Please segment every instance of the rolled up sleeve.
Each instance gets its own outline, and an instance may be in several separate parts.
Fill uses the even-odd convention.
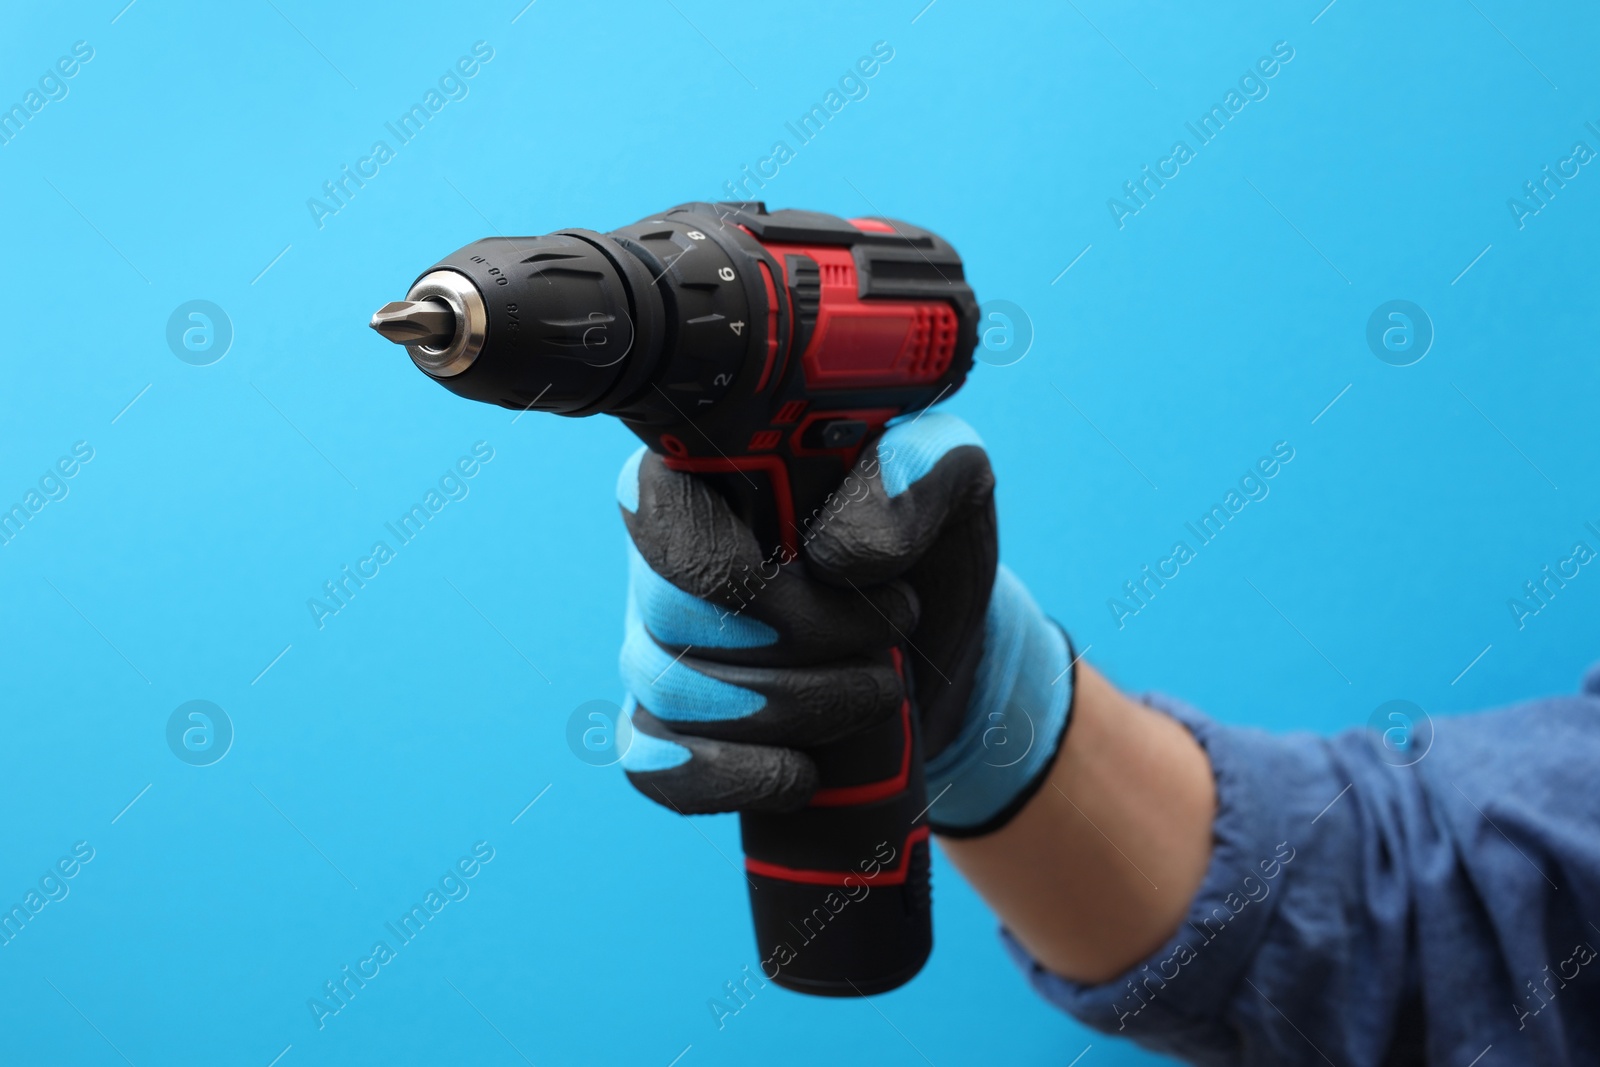
[[[1468,1063],[1492,1044],[1509,1062],[1566,1064],[1597,1054],[1593,1018],[1600,1014],[1600,963],[1537,1000],[1531,994],[1547,973],[1570,974],[1584,953],[1584,911],[1600,922],[1600,795],[1591,769],[1600,764],[1600,702],[1592,695],[1541,700],[1502,712],[1438,721],[1428,758],[1403,767],[1383,758],[1363,730],[1325,739],[1308,735],[1277,736],[1218,723],[1178,701],[1156,695],[1146,701],[1188,727],[1212,761],[1218,800],[1211,862],[1184,922],[1165,945],[1108,983],[1085,985],[1048,972],[1004,929],[1001,939],[1040,995],[1091,1027],[1200,1065]],[[1590,928],[1587,942],[1600,946],[1600,928]]]

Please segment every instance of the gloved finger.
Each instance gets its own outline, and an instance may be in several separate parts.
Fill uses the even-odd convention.
[[[892,652],[886,652],[819,665],[780,668],[719,663],[661,647],[646,631],[637,616],[631,613],[619,666],[629,693],[671,730],[693,736],[736,742],[810,748],[877,724],[897,713],[906,691]]]
[[[832,586],[810,580],[802,563],[780,550],[764,553],[747,527],[735,516],[725,499],[701,479],[668,469],[659,457],[642,449],[627,462],[618,481],[618,499],[632,542],[630,595],[646,628],[666,647],[694,647],[703,658],[728,663],[784,665],[826,662],[896,645],[917,624],[918,599],[908,585],[892,583],[869,589]]]
[[[730,742],[689,736],[670,729],[647,710],[630,700],[624,714],[631,714],[631,738],[620,760],[630,782],[650,799],[681,814],[705,814],[735,811],[789,812],[803,807],[817,788],[818,772],[810,757],[793,749]]]
[[[993,540],[993,474],[978,434],[960,418],[941,412],[927,412],[911,422],[891,427],[856,465],[848,479],[856,479],[848,506],[842,508],[806,542],[805,551],[812,573],[826,581],[862,588],[909,575],[947,535],[954,531],[958,561],[962,550],[981,550],[980,540]],[[963,524],[972,526],[970,538],[959,533]]]
[[[915,588],[921,613],[918,627],[907,635],[908,665],[924,725],[925,752],[936,755],[952,738],[966,708],[984,650],[986,613],[998,563],[993,473],[976,431],[955,416],[931,411],[889,429],[855,467],[844,486],[850,502],[818,530],[805,549],[810,572],[819,579],[859,589],[894,578]]]

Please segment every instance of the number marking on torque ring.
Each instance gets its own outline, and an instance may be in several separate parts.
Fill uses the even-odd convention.
[[[735,271],[730,267],[723,267],[718,270],[718,277],[725,281],[731,281],[735,279]]]

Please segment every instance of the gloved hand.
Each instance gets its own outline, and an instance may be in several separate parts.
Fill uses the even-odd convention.
[[[870,726],[896,713],[908,686],[921,720],[931,826],[946,836],[976,836],[1002,826],[1038,788],[1055,757],[1071,711],[1073,657],[1065,633],[1043,614],[998,558],[993,475],[977,434],[954,415],[927,413],[890,429],[864,455],[828,504],[803,525],[800,560],[764,550],[719,494],[697,478],[667,469],[660,457],[641,448],[622,469],[617,494],[632,542],[630,589],[621,666],[634,733],[621,763],[633,784],[647,796],[682,813],[797,810],[818,787],[817,770],[804,750]]]

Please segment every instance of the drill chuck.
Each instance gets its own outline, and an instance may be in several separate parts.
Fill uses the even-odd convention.
[[[469,398],[514,408],[544,410],[569,415],[586,414],[620,382],[635,341],[639,302],[655,300],[643,317],[660,321],[659,300],[642,265],[603,235],[572,231],[534,238],[489,238],[465,247],[437,264],[413,284],[405,300],[388,304],[373,316],[370,326],[389,340],[404,345],[418,367],[452,390]]]

